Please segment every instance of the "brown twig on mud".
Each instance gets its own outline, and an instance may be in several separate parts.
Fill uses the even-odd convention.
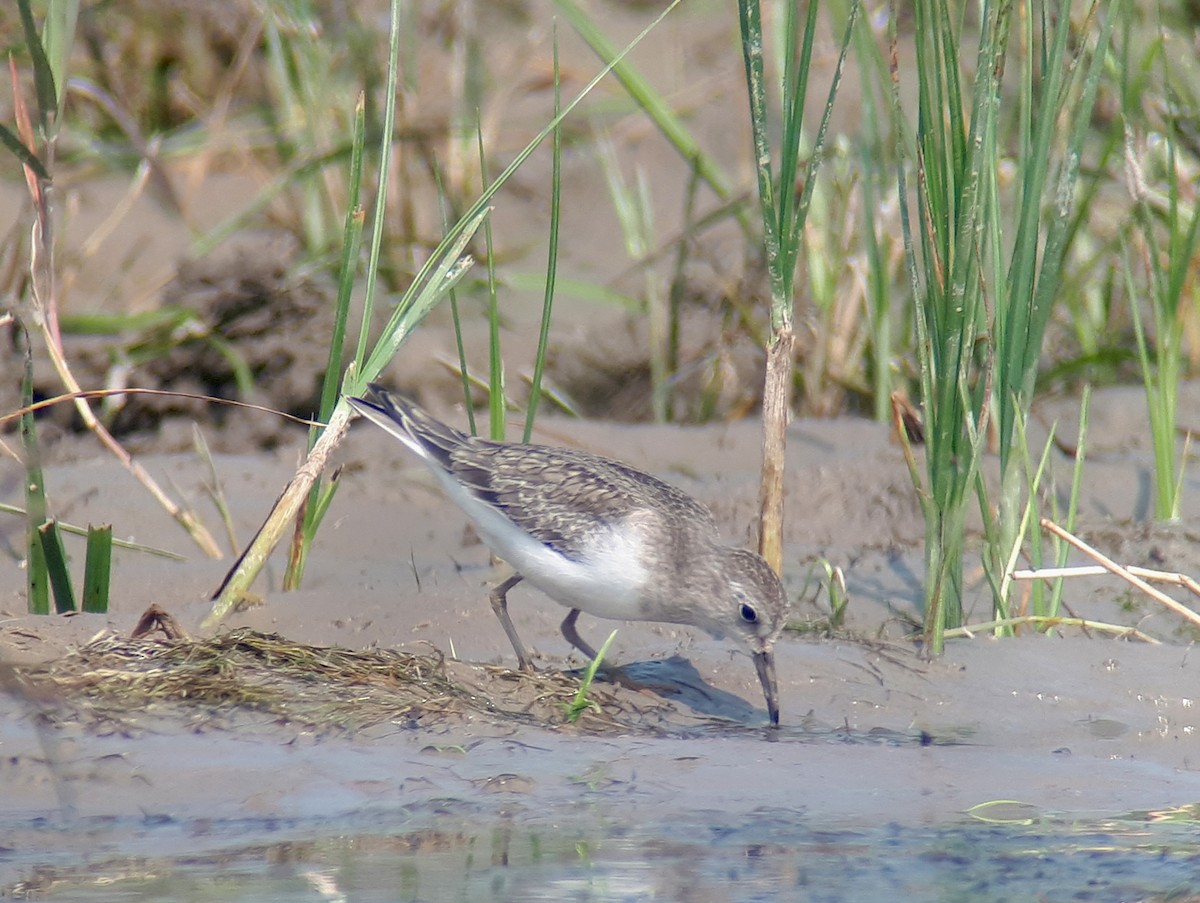
[[[1104,633],[1114,634],[1119,638],[1131,637],[1152,645],[1160,645],[1161,641],[1131,627],[1086,619],[1071,617],[1027,615],[1018,617],[1000,619],[948,629],[943,633],[946,639],[958,637],[974,638],[976,634],[986,631],[993,631],[999,628],[1012,628],[1027,624],[1042,628],[1065,627],[1078,627],[1083,630],[1093,630]]]
[[[1108,569],[1099,565],[1079,565],[1081,566],[1055,567],[1015,570],[1011,575],[1014,580],[1048,580],[1064,578],[1088,576],[1100,576],[1109,573]],[[1133,565],[1124,565],[1125,569],[1131,574],[1150,582],[1166,583],[1184,588],[1194,595],[1200,597],[1200,583],[1190,576],[1176,572],[1166,572]]]
[[[1177,614],[1194,624],[1200,625],[1200,614],[1175,600],[1149,584],[1144,577],[1154,574],[1150,579],[1158,579],[1158,572],[1148,572],[1142,569],[1131,568],[1120,565],[1066,530],[1046,518],[1041,518],[1040,523],[1043,528],[1053,533],[1097,562],[1101,572],[1108,572],[1120,577]],[[1077,576],[1082,569],[1069,569],[1075,573],[1065,573],[1060,569],[1054,569],[1013,572],[1012,579],[1054,579],[1065,576]],[[1165,581],[1185,586],[1196,595],[1200,595],[1200,586],[1192,579],[1180,574],[1161,575]],[[1098,573],[1096,569],[1086,568],[1088,574]]]

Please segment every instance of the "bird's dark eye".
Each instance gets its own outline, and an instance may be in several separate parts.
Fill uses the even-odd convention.
[[[756,610],[750,605],[746,603],[742,603],[739,610],[741,618],[748,623],[756,623],[758,620],[758,616]]]

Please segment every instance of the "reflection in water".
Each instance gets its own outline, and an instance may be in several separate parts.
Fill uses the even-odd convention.
[[[619,901],[652,899],[706,901],[793,899],[824,901],[894,898],[954,900],[1045,899],[1130,899],[1200,890],[1200,849],[1195,842],[1198,808],[1184,807],[1172,818],[1146,812],[1087,822],[1043,818],[1004,824],[970,821],[933,828],[896,825],[838,829],[810,823],[794,808],[758,812],[742,825],[728,825],[721,813],[698,813],[686,822],[635,827],[604,824],[567,826],[535,818],[503,818],[484,824],[455,815],[438,816],[422,831],[395,825],[344,824],[342,832],[327,823],[144,823],[127,855],[103,861],[103,844],[93,845],[88,865],[68,853],[16,862],[0,853],[4,880],[0,895],[79,901],[188,901],[200,899],[354,901]],[[155,857],[148,852],[188,837],[229,842],[220,852]],[[24,825],[20,833],[44,831],[47,849],[66,849],[83,841],[48,826]],[[76,825],[91,839],[117,827],[108,819],[104,825]]]

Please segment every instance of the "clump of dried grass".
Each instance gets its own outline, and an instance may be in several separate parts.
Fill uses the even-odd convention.
[[[516,708],[501,708],[478,689],[451,677],[441,654],[422,655],[384,650],[357,650],[304,645],[279,636],[241,628],[206,639],[101,637],[53,662],[18,669],[19,678],[45,713],[54,718],[65,711],[84,724],[106,722],[131,726],[144,716],[177,717],[183,711],[217,726],[237,714],[263,713],[282,723],[301,724],[321,730],[352,730],[389,722],[415,723],[423,719],[484,715],[495,720],[553,725],[564,723],[563,708],[578,688],[578,680],[561,673],[516,674],[501,668],[474,666],[483,686],[496,685]],[[590,718],[590,727],[618,726],[610,715]],[[513,681],[523,684],[514,694]]]

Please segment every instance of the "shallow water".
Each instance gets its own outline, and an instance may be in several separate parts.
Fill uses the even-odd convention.
[[[108,901],[290,900],[441,901],[813,900],[923,899],[954,900],[1123,900],[1186,895],[1200,890],[1200,856],[1195,811],[1176,813],[1178,821],[1161,813],[1126,813],[1105,818],[1067,819],[1012,810],[1007,824],[968,819],[932,827],[894,823],[876,826],[830,825],[797,810],[761,809],[733,822],[718,812],[696,812],[686,818],[627,827],[580,812],[481,821],[450,813],[407,811],[329,821],[164,821],[129,825],[106,819],[85,820],[66,828],[8,825],[4,830],[39,834],[48,849],[89,840],[85,855],[0,856],[5,872],[21,871],[25,877],[3,888],[9,895],[51,900]],[[219,837],[226,844],[207,852],[146,855],[150,849],[210,843]],[[117,850],[104,840],[114,832],[129,835]]]
[[[1200,892],[1200,803],[1153,810],[1097,810],[1096,801],[1200,798],[1196,776],[1135,758],[999,750],[964,739],[931,737],[920,732],[737,728],[699,728],[673,735],[605,737],[522,730],[519,737],[483,737],[435,750],[421,732],[406,730],[371,738],[306,739],[260,723],[191,735],[165,723],[136,737],[83,735],[62,727],[40,757],[26,721],[9,722],[8,739],[26,741],[25,752],[2,763],[10,789],[41,775],[41,808],[9,809],[0,824],[0,896],[58,901],[627,901],[880,900],[1120,900],[1170,898]],[[1034,804],[1003,799],[1018,786]]]

